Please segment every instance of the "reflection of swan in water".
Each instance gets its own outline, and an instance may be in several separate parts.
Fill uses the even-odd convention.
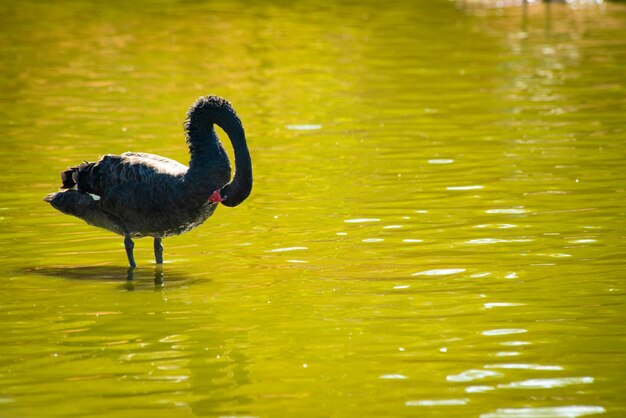
[[[152,276],[149,269],[139,269],[104,266],[68,266],[46,267],[37,267],[24,269],[23,273],[28,274],[34,274],[66,279],[88,281],[116,282],[117,283],[124,281],[123,288],[130,290],[138,290],[144,288],[154,288],[158,289],[163,287],[167,281],[167,288],[171,288],[189,284],[193,279],[183,272],[175,271],[171,271],[165,272],[162,264],[156,264]],[[153,285],[146,281],[147,277],[154,278]],[[209,279],[203,279],[204,282]]]
[[[154,284],[155,288],[163,287],[164,283],[164,273],[162,264],[156,264],[154,272]],[[125,286],[126,290],[135,290],[135,270],[132,266],[127,269],[127,274]]]
[[[162,264],[162,238],[184,233],[203,223],[215,210],[219,202],[230,207],[237,206],[249,196],[252,188],[252,166],[242,123],[230,103],[217,96],[200,97],[189,110],[185,124],[185,130],[191,157],[189,168],[173,160],[152,154],[129,152],[119,155],[106,155],[94,163],[87,162],[68,169],[61,174],[64,191],[50,194],[43,199],[61,212],[78,217],[90,224],[124,236],[124,242],[130,267],[136,266],[133,254],[133,237],[154,236],[154,250],[157,264]],[[228,134],[234,149],[236,172],[230,183],[231,167],[228,157],[214,129],[216,123]]]

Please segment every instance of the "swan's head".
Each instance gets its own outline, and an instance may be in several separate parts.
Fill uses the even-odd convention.
[[[213,203],[221,203],[226,206],[231,207],[235,207],[241,203],[250,195],[252,187],[251,176],[248,182],[247,180],[244,185],[236,185],[232,182],[228,184],[221,189],[215,190],[208,200]]]

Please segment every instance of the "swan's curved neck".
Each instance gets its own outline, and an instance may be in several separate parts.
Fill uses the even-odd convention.
[[[185,125],[187,140],[191,155],[190,167],[185,177],[185,182],[193,187],[196,192],[207,198],[216,190],[220,190],[221,194],[224,199],[222,203],[228,206],[235,206],[242,202],[250,194],[252,186],[252,169],[251,160],[242,123],[232,106],[226,100],[213,96],[199,98],[194,105],[190,108]],[[230,166],[227,155],[214,129],[214,124],[220,126],[230,138],[234,151],[236,171],[233,178],[230,182]]]

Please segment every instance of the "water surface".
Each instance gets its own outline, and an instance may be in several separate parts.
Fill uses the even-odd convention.
[[[534,417],[626,416],[625,231],[626,4],[574,8],[559,4],[499,9],[468,1],[390,2],[383,7],[373,2],[210,2],[111,2],[106,5],[80,1],[63,4],[27,1],[0,5],[0,226],[0,408],[2,417],[193,417],[347,417],[351,416]],[[55,211],[40,199],[58,187],[60,169],[108,153],[146,151],[188,162],[182,134],[184,113],[197,96],[212,93],[229,98],[244,121],[255,166],[254,194],[237,209],[221,207],[206,224],[188,234],[164,240],[166,265],[155,269],[150,240],[136,240],[135,253],[139,267],[129,281],[122,239]]]

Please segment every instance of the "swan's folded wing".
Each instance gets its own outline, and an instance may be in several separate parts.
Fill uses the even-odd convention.
[[[159,172],[163,172],[174,175],[183,173],[187,171],[188,167],[172,159],[149,153],[131,152],[125,152],[119,157],[133,164],[141,164],[152,167]]]
[[[134,184],[159,183],[162,177],[183,176],[188,167],[173,160],[153,154],[127,152],[121,155],[105,155],[95,163],[83,163],[77,168],[76,181],[79,190],[101,196],[105,194],[109,188],[124,184]]]

